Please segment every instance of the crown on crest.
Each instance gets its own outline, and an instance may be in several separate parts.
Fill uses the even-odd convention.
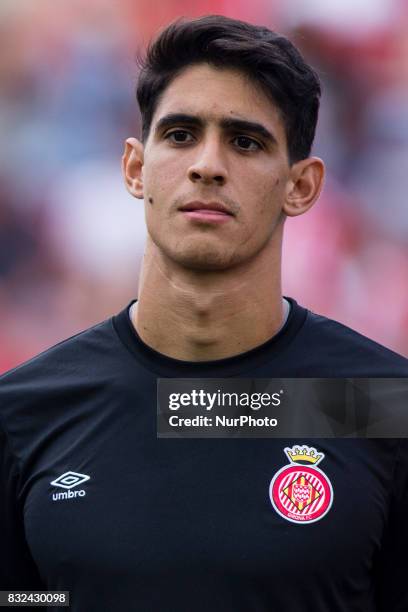
[[[299,446],[296,445],[291,448],[286,447],[284,450],[291,463],[307,463],[311,464],[316,465],[324,458],[324,454],[318,452],[315,448],[306,446],[307,445]]]

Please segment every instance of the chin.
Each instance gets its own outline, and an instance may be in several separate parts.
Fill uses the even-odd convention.
[[[226,240],[214,240],[213,241],[209,235],[197,237],[185,236],[184,239],[174,239],[167,241],[161,240],[155,240],[155,236],[150,236],[153,242],[159,251],[165,258],[186,269],[201,271],[220,271],[229,269],[238,265],[248,258],[248,254],[243,252],[236,245],[226,244]]]
[[[234,265],[235,261],[232,253],[221,249],[213,248],[208,244],[200,244],[190,245],[189,248],[176,249],[169,253],[170,258],[181,266],[188,269],[194,270],[209,271],[224,270]]]
[[[177,254],[174,259],[178,264],[187,269],[201,271],[214,271],[227,269],[231,267],[231,263],[230,259],[221,256],[217,254],[207,254],[203,255],[195,253],[196,254]]]

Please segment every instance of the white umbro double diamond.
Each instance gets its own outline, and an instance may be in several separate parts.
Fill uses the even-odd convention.
[[[52,493],[52,501],[58,501],[80,497],[84,497],[87,492],[83,489],[75,489],[73,492],[71,489],[89,480],[91,476],[70,471],[64,473],[49,484],[68,490],[56,492]]]
[[[66,489],[70,489],[77,486],[90,479],[90,476],[78,473],[72,471],[68,471],[63,474],[56,479],[49,484],[59,487],[61,487]]]

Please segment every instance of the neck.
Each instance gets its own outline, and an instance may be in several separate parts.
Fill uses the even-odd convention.
[[[133,324],[142,340],[153,349],[172,358],[189,361],[203,361],[220,359],[243,353],[265,342],[278,332],[284,320],[284,309],[281,290],[281,248],[267,247],[252,260],[231,270],[215,271],[188,270],[168,262],[154,244],[149,241],[146,249],[139,290],[139,297],[131,316]]]

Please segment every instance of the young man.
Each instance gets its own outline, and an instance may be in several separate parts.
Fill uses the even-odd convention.
[[[170,25],[151,46],[139,80],[138,97],[143,119],[143,140],[128,139],[122,164],[129,193],[145,201],[148,239],[138,300],[115,317],[60,344],[3,377],[0,394],[1,452],[1,589],[68,589],[74,612],[127,610],[194,612],[304,611],[325,612],[402,612],[408,610],[407,572],[408,450],[404,440],[157,439],[156,428],[156,378],[383,377],[405,377],[408,373],[406,360],[340,324],[305,310],[291,298],[282,298],[280,270],[283,226],[287,218],[305,213],[318,198],[324,175],[323,161],[310,155],[321,93],[317,76],[287,39],[265,29],[216,15]],[[310,461],[325,460],[312,490],[325,501],[325,510],[310,521],[299,520],[300,503],[288,514],[278,508],[270,486],[286,462],[284,451],[294,462],[303,454]],[[301,497],[306,484],[295,484]]]

